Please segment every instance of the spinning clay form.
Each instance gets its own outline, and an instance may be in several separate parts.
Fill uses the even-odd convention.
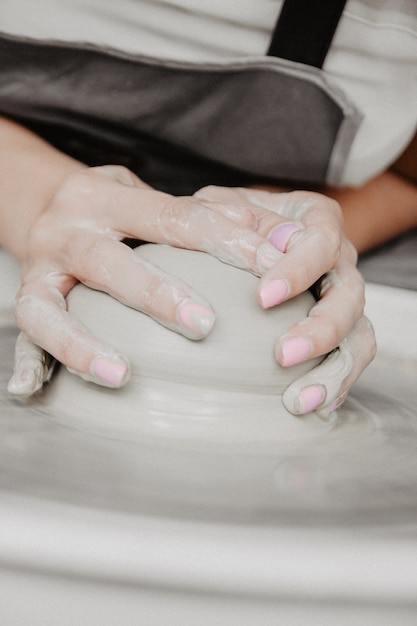
[[[294,417],[282,405],[282,395],[287,386],[317,364],[317,359],[288,368],[279,367],[274,354],[275,340],[294,323],[306,317],[314,301],[309,291],[270,310],[262,310],[256,298],[257,276],[223,263],[205,253],[178,249],[162,245],[146,244],[135,250],[164,270],[184,280],[209,301],[216,313],[216,322],[209,335],[201,341],[193,341],[165,328],[150,317],[125,306],[109,296],[78,284],[69,295],[69,310],[94,334],[112,345],[129,358],[132,370],[131,378],[123,388],[117,390],[104,388],[84,381],[62,368],[45,395],[45,402],[52,408],[117,437],[140,438],[166,437],[184,441],[217,442],[221,443],[245,441],[250,442],[284,438],[317,430],[320,420],[315,416]]]

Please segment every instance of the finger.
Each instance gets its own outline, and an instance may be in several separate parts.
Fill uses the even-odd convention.
[[[144,312],[156,319],[167,327],[191,339],[200,339],[209,333],[215,321],[215,314],[208,302],[199,296],[190,286],[176,278],[170,276],[120,242],[116,242],[103,237],[92,238],[87,233],[73,241],[71,275],[77,275],[87,285],[108,293],[127,305]],[[16,309],[18,324],[30,337],[33,342],[41,346],[71,370],[86,379],[112,387],[119,387],[125,383],[129,374],[127,359],[110,346],[96,339],[66,311],[65,297],[69,280],[68,276],[42,268],[42,273],[32,266],[30,283],[26,282],[19,294]]]
[[[146,183],[135,174],[131,170],[124,166],[116,165],[102,165],[100,166],[90,167],[88,172],[94,172],[94,174],[103,175],[113,180],[120,182],[121,184],[134,187],[151,189],[151,186]]]
[[[218,202],[255,208],[266,213],[268,212],[281,213],[282,207],[288,205],[287,192],[283,193],[282,189],[273,192],[261,189],[257,187],[226,187],[210,185],[199,189],[193,196],[197,198],[213,202]],[[305,192],[294,192],[296,198]],[[288,216],[288,212],[283,214]]]
[[[236,205],[228,203],[205,200],[203,203],[207,208],[223,216],[229,220],[241,226],[241,227],[256,231],[258,227],[258,219],[256,214],[249,207],[242,205]]]
[[[95,205],[101,207],[100,214],[97,218],[106,230],[107,234],[114,239],[134,238],[156,243],[164,243],[179,247],[207,252],[225,262],[260,275],[273,266],[280,257],[280,252],[262,236],[253,230],[256,220],[246,208],[235,207],[227,210],[218,203],[211,206],[191,197],[174,197],[168,194],[130,184],[116,184],[112,178],[89,170],[77,175],[88,177],[88,184],[94,187]],[[232,219],[225,216],[231,210]],[[113,224],[112,230],[108,228],[108,224]],[[96,221],[91,228],[96,230]]]
[[[42,297],[37,292],[37,285],[33,285],[31,293],[26,290],[17,298],[16,315],[17,323],[29,340],[24,342],[21,354],[25,355],[19,368],[20,372],[25,369],[25,363],[31,362],[28,371],[37,372],[37,379],[33,387],[32,393],[41,387],[46,378],[41,372],[42,362],[42,352],[39,346],[53,357],[86,380],[110,387],[121,387],[129,378],[129,364],[124,356],[115,351],[112,347],[94,337],[75,319],[66,311],[64,297],[60,303],[55,290],[51,288],[49,300],[43,296],[47,290],[44,285],[38,286],[38,291],[43,293]],[[18,385],[16,380],[12,384],[12,392],[16,393]]]
[[[194,196],[205,200],[205,204],[214,211],[218,212],[230,220],[240,224],[241,226],[252,229],[256,229],[257,223],[257,219],[255,214],[251,210],[247,208],[247,202],[240,205],[235,202],[226,202],[222,200],[220,195],[214,197],[214,201],[210,200],[210,196],[204,197],[203,193],[200,198],[197,192]],[[124,167],[112,165],[107,165],[89,169],[114,179],[124,185],[146,189],[152,189],[150,186],[140,179],[132,172]]]
[[[223,215],[230,220],[240,224],[241,226],[256,230],[257,222],[257,217],[247,206],[247,202],[240,203],[235,201],[227,201],[219,194],[215,194],[211,200],[210,194],[205,195],[203,192],[200,196],[198,192],[193,195],[195,197],[204,200],[204,204],[209,208]],[[102,174],[115,180],[124,185],[145,189],[152,190],[150,186],[140,179],[132,172],[123,166],[109,165],[90,168],[90,172],[93,171],[98,174]],[[228,188],[219,188],[226,190]]]
[[[248,208],[258,219],[257,232],[270,239],[285,240],[284,246],[278,248],[284,252],[290,238],[286,232],[291,224],[292,233],[309,226],[314,226],[314,222],[320,223],[324,221],[330,221],[337,230],[341,230],[341,210],[337,203],[330,198],[314,192],[298,191],[289,192],[281,190],[269,191],[257,188],[229,188],[213,186],[208,186],[198,191],[194,196],[204,200],[233,204]]]
[[[262,274],[273,266],[281,256],[280,252],[262,236],[247,228],[243,228],[221,214],[214,211],[210,208],[189,198],[172,198],[165,199],[157,211],[152,211],[152,216],[141,225],[141,231],[145,240],[158,243],[165,243],[183,248],[204,251],[227,263],[252,272],[258,275]],[[146,198],[140,200],[146,203]]]
[[[364,284],[362,278],[354,265],[341,262],[323,278],[320,297],[317,303],[310,310],[307,318],[294,325],[283,335],[277,341],[275,347],[276,358],[282,366],[287,367],[311,358],[329,353],[349,334],[353,326],[363,314],[365,300],[364,295]]]
[[[229,190],[223,188],[209,187],[197,192],[199,197],[206,197],[212,200],[221,198],[225,201],[245,203],[256,216],[258,221],[256,229],[259,234],[265,237],[280,251],[286,253],[278,261],[271,271],[265,274],[259,284],[258,297],[263,308],[269,308],[307,289],[335,265],[340,254],[340,247],[343,240],[342,231],[342,221],[340,207],[331,199],[319,194],[307,192],[273,193],[257,189],[246,189],[240,188]]]
[[[15,348],[15,355],[14,372],[8,384],[8,391],[13,394],[20,397],[25,398],[29,397],[41,389],[44,383],[50,379],[56,363],[53,358],[29,339],[25,333],[21,332],[18,336]]]
[[[302,227],[292,234],[285,253],[271,270],[263,275],[258,287],[258,298],[262,308],[270,308],[308,289],[322,276],[336,265],[340,256],[343,236],[337,212],[334,216],[331,212],[327,220],[328,211],[323,214],[319,206],[310,209],[302,218]],[[274,230],[267,235],[274,240]]]
[[[356,324],[349,335],[346,341],[353,356],[353,362],[351,370],[343,381],[338,391],[334,388],[327,401],[320,409],[318,413],[323,419],[327,419],[331,413],[341,406],[346,399],[351,388],[361,375],[364,369],[372,362],[375,357],[377,348],[375,335],[373,327],[368,318],[363,316]]]
[[[194,196],[205,202],[210,202],[210,206],[223,205],[231,210],[230,207],[240,207],[253,216],[252,220],[255,219],[255,223],[254,227],[259,234],[267,237],[272,231],[276,230],[277,236],[279,229],[276,227],[281,226],[283,231],[288,230],[288,224],[289,223],[292,233],[303,228],[303,225],[294,223],[294,219],[288,222],[289,203],[287,198],[288,194],[280,192],[273,193],[259,189],[243,188],[230,188],[215,186],[207,186],[195,193]],[[282,252],[285,252],[286,245],[281,247],[271,237],[274,246]],[[248,227],[253,228],[249,218],[248,217]],[[231,214],[229,219],[234,219]],[[285,237],[288,241],[289,236]],[[298,195],[302,192],[296,192]]]
[[[78,238],[77,245],[79,252],[75,254],[71,270],[83,283],[93,288],[107,293],[126,305],[149,315],[168,328],[191,339],[201,339],[209,333],[215,321],[215,314],[210,304],[185,282],[167,273],[156,266],[139,253],[119,242],[114,242],[103,237],[92,241],[88,234]]]
[[[283,402],[288,410],[295,415],[302,415],[314,411],[323,419],[327,419],[332,412],[345,400],[351,387],[375,356],[375,339],[372,327],[366,318],[362,317],[355,325],[347,339],[342,342],[338,348],[329,355],[317,366],[301,378],[290,385],[283,394]]]

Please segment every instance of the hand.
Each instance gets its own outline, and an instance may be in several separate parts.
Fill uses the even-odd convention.
[[[285,367],[322,355],[327,355],[320,364],[290,386],[283,395],[283,403],[292,414],[304,414],[314,410],[324,419],[345,400],[352,385],[375,355],[375,338],[371,324],[364,316],[364,282],[356,268],[357,252],[343,234],[341,210],[336,202],[322,195],[308,192],[277,193],[258,189],[233,189],[217,187],[207,187],[196,193],[197,198],[248,207],[258,217],[257,233],[272,242],[277,249],[284,253],[274,266],[262,276],[258,289],[258,298],[261,306],[266,309],[275,306],[315,285],[319,301],[311,309],[307,318],[292,326],[285,335],[278,338],[275,347],[276,359]]]
[[[129,375],[129,365],[126,358],[112,347],[92,336],[66,311],[66,296],[78,281],[91,287],[108,293],[125,304],[151,316],[169,328],[191,339],[199,339],[207,335],[216,318],[209,303],[182,281],[166,274],[136,254],[121,241],[126,237],[208,252],[227,262],[260,275],[274,264],[281,255],[264,237],[255,231],[256,217],[247,208],[190,197],[175,197],[153,190],[125,168],[116,165],[94,168],[83,168],[68,176],[46,208],[29,231],[26,256],[22,265],[22,285],[17,297],[16,318],[22,333],[17,343],[14,374],[9,383],[9,391],[20,396],[29,396],[40,389],[51,373],[50,355],[84,378],[109,387],[119,387],[125,383]]]

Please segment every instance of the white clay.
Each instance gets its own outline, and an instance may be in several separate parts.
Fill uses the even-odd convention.
[[[59,414],[68,413],[70,418],[117,437],[139,438],[158,437],[187,441],[248,442],[278,440],[319,432],[323,426],[317,416],[295,417],[286,411],[281,401],[282,392],[290,383],[313,367],[319,361],[315,360],[290,368],[281,368],[275,360],[274,345],[276,338],[295,322],[305,317],[313,303],[311,293],[305,293],[269,311],[262,310],[256,299],[257,277],[221,262],[207,254],[148,244],[137,249],[137,254],[142,254],[163,269],[185,280],[207,299],[216,310],[217,320],[209,336],[201,341],[192,341],[165,328],[149,317],[122,305],[107,295],[79,285],[69,295],[69,309],[90,331],[111,344],[131,360],[132,376],[127,385],[119,390],[109,390],[84,381],[62,368],[42,401]]]

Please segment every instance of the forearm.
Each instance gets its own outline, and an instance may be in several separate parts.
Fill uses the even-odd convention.
[[[326,193],[338,201],[342,208],[344,216],[345,232],[360,253],[382,244],[412,229],[417,227],[417,185],[391,170],[379,175],[362,187],[356,189],[326,190]]]
[[[24,257],[28,233],[38,216],[44,211],[63,180],[72,172],[86,166],[60,152],[26,129],[4,118],[0,118],[0,243],[19,259]]]

